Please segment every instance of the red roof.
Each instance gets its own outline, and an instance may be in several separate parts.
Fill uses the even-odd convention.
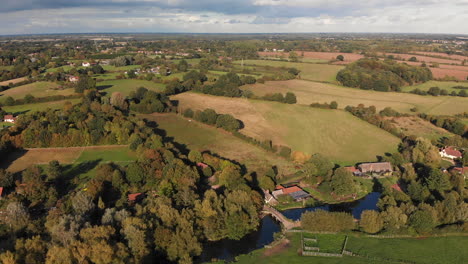
[[[446,147],[444,150],[447,155],[449,155],[457,157],[462,157],[462,153],[460,151],[456,150],[451,147]]]
[[[204,163],[200,162],[199,161],[196,165],[201,168],[204,169],[208,167],[208,165]]]
[[[395,183],[397,184],[394,184],[390,187],[398,191],[402,192],[402,190],[399,184]]]
[[[132,194],[128,194],[128,200],[130,201],[134,201],[141,195],[143,194],[141,193],[136,193]]]
[[[346,170],[352,173],[359,171],[357,168],[350,166],[348,167],[344,167]]]
[[[4,187],[0,187],[0,198],[2,196],[3,188]]]
[[[6,115],[5,114],[4,119],[14,119],[14,116],[12,115]]]
[[[468,167],[454,167],[453,170],[458,172],[462,174],[466,172],[468,172]]]
[[[302,190],[300,187],[296,186],[291,186],[293,187],[284,188],[283,190],[283,194],[287,194],[299,191],[303,191]]]
[[[285,189],[285,187],[281,185],[277,185],[275,189],[278,190]]]

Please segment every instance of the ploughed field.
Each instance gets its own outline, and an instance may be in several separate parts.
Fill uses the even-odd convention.
[[[348,113],[340,110],[319,109],[301,105],[293,105],[249,99],[220,97],[189,92],[173,96],[171,100],[177,100],[181,111],[189,107],[195,110],[203,110],[209,107],[222,114],[230,114],[243,122],[244,128],[240,132],[255,139],[266,140],[272,140],[274,145],[285,145],[291,147],[293,151],[299,151],[309,154],[320,153],[341,164],[353,164],[358,162],[375,160],[377,155],[382,155],[386,152],[392,152],[396,151],[399,139],[391,134],[355,117]]]
[[[451,115],[466,112],[468,111],[468,98],[447,96],[440,96],[436,97],[430,96],[422,96],[408,93],[382,92],[357,89],[358,88],[349,88],[330,84],[298,80],[290,80],[286,81],[281,81],[267,82],[264,84],[244,85],[242,89],[251,91],[256,95],[261,96],[270,93],[280,93],[293,92],[297,98],[298,104],[310,105],[312,103],[329,103],[336,100],[340,108],[344,108],[348,105],[355,106],[362,104],[368,106],[373,105],[379,110],[386,107],[390,107],[397,111],[404,113],[411,113],[410,109],[416,107],[418,112],[441,115]]]

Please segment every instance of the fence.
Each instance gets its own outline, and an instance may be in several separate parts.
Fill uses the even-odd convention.
[[[302,254],[304,256],[314,256],[331,257],[342,257],[342,254],[328,253],[316,252],[312,252],[306,251],[308,252],[303,251]]]

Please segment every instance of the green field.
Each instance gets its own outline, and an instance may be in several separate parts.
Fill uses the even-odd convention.
[[[118,71],[124,71],[133,70],[141,67],[141,65],[131,65],[119,67],[114,66],[110,65],[104,65],[102,66],[105,71],[115,72]]]
[[[439,87],[440,89],[444,89],[448,91],[450,94],[453,90],[454,91],[458,93],[461,90],[459,89],[452,88],[455,86],[463,86],[468,87],[468,82],[464,82],[444,81],[429,81],[424,83],[416,85],[410,86],[406,86],[402,88],[402,91],[406,92],[410,92],[415,89],[417,88],[423,91],[427,91],[432,87]]]
[[[365,161],[374,161],[377,155],[382,155],[387,152],[395,152],[400,140],[391,134],[355,117],[348,113],[340,110],[330,110],[313,108],[301,105],[291,105],[279,103],[245,99],[220,97],[200,94],[190,92],[177,95],[171,98],[179,101],[180,109],[190,108],[203,110],[210,107],[220,113],[229,113],[244,123],[244,127],[240,132],[257,139],[271,139],[275,145],[288,145],[295,151],[301,151],[309,154],[320,153],[341,164],[352,164]]]
[[[300,233],[288,233],[287,236],[289,242],[286,246],[281,245],[270,249],[262,249],[256,250],[246,255],[242,255],[236,258],[236,263],[243,264],[282,264],[286,263],[291,264],[336,264],[387,263],[448,264],[464,264],[468,258],[468,237],[449,237],[418,239],[394,239],[360,238],[350,236],[346,248],[354,253],[363,254],[363,257],[359,257],[343,256],[342,258],[332,257],[322,257],[302,256],[298,253],[301,246],[301,237]]]
[[[67,101],[72,103],[75,104],[81,101],[79,100],[81,99],[71,99],[69,100],[63,100],[48,102],[40,103],[28,104],[12,106],[5,106],[1,108],[8,112],[16,114],[23,113],[31,111],[31,112],[36,111],[43,111],[49,108],[53,109],[57,109],[62,108]]]
[[[46,72],[56,72],[60,69],[63,69],[63,71],[67,72],[73,68],[80,69],[85,67],[78,66],[80,67],[74,67],[70,65],[65,65],[63,66],[62,66],[54,68],[47,69]]]
[[[319,64],[303,63],[298,63],[278,61],[264,60],[244,60],[244,65],[264,66],[281,67],[286,67],[290,68],[293,67],[301,70],[300,78],[304,80],[308,80],[324,82],[337,83],[336,78],[336,74],[344,67],[337,65]],[[234,64],[241,64],[241,61],[235,61]]]
[[[160,92],[164,90],[165,85],[160,83],[155,83],[151,81],[142,80],[128,79],[123,79],[119,80],[109,80],[97,83],[97,87],[100,91],[105,92],[108,97],[114,92],[120,92],[124,95],[127,96],[133,91],[140,87],[144,87],[148,89],[153,91]]]
[[[113,73],[108,73],[93,75],[93,78],[105,80],[113,80],[118,78],[116,77],[122,73],[116,72],[111,72]]]
[[[114,146],[110,148],[98,148],[94,149],[90,148],[84,150],[81,154],[75,161],[75,163],[79,163],[87,161],[99,160],[102,162],[123,162],[123,163],[132,161],[136,160],[136,155],[126,146],[117,147],[119,146]]]
[[[273,166],[277,166],[280,174],[291,174],[294,170],[294,166],[291,162],[272,153],[266,151],[261,148],[248,143],[222,130],[190,120],[174,114],[141,115],[141,117],[151,120],[156,121],[160,129],[166,130],[166,136],[172,138],[177,142],[183,144],[188,148],[200,151],[210,150],[210,151],[228,159],[235,160],[245,165],[249,171],[264,171]]]
[[[15,99],[22,99],[25,95],[30,94],[37,98],[50,96],[57,95],[63,95],[65,96],[74,94],[73,88],[59,89],[59,84],[51,82],[44,82],[36,82],[16,87],[8,89],[0,93],[2,100],[7,97],[11,96]]]
[[[371,91],[345,87],[336,85],[300,80],[291,80],[287,81],[281,81],[267,82],[264,84],[246,85],[241,88],[245,90],[251,90],[255,94],[260,96],[269,93],[278,93],[294,92],[297,97],[298,103],[308,105],[312,103],[329,103],[336,100],[339,108],[344,109],[347,105],[356,106],[363,103],[366,106],[374,105],[378,110],[388,107],[403,113],[411,113],[410,109],[416,107],[418,111],[430,114],[445,115],[451,115],[468,111],[468,98],[445,96],[423,96],[412,94],[404,93]]]

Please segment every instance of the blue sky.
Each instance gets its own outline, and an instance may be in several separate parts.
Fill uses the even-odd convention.
[[[215,33],[325,32],[391,32],[468,34],[468,0],[311,0],[138,0],[1,0],[0,9],[0,34],[62,33],[115,32],[182,32]]]

